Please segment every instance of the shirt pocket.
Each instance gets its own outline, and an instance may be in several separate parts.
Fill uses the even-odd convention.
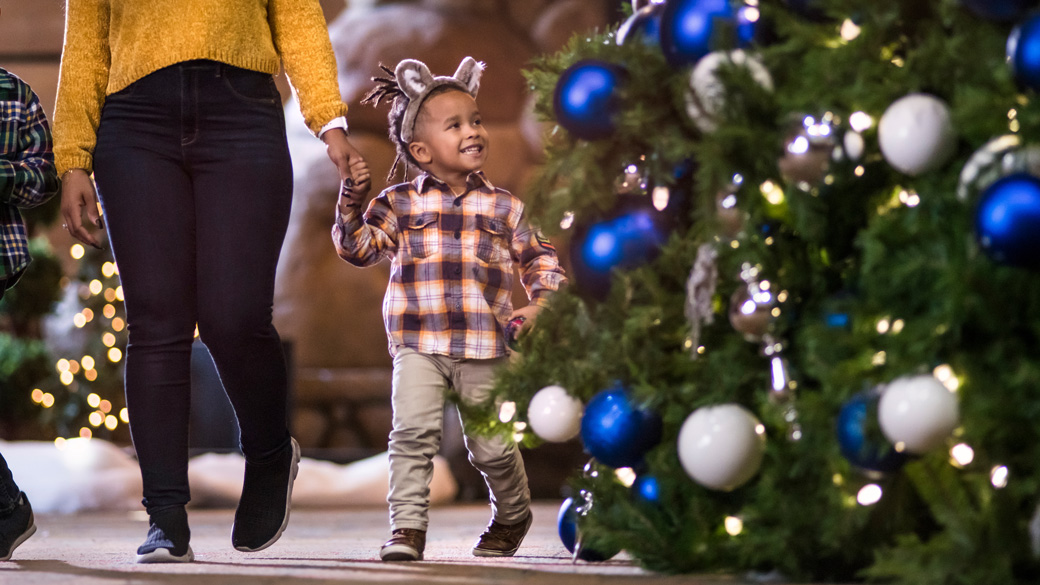
[[[438,252],[440,238],[438,222],[439,212],[424,212],[405,217],[406,236],[405,240],[408,246],[407,254],[412,257],[421,259],[426,258]]]
[[[476,255],[478,259],[486,263],[496,263],[505,262],[509,256],[508,248],[509,230],[505,222],[500,218],[477,214],[476,219],[476,225],[478,232]]]

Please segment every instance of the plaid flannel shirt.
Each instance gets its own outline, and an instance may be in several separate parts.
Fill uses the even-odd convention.
[[[447,185],[426,172],[412,181],[387,188],[371,202],[363,217],[358,206],[341,196],[332,233],[338,256],[360,267],[375,265],[385,256],[391,259],[390,281],[383,303],[383,316],[392,356],[401,345],[422,353],[444,355],[455,358],[486,359],[507,355],[503,329],[511,315],[514,266],[518,266],[522,284],[533,303],[541,304],[566,281],[554,246],[524,219],[524,203],[508,192],[494,187],[479,171],[469,175],[466,193],[456,198]]]
[[[0,283],[9,284],[30,262],[27,233],[19,208],[31,208],[42,204],[58,192],[60,184],[55,170],[50,130],[46,117],[37,97],[27,84],[11,73],[0,68]]]

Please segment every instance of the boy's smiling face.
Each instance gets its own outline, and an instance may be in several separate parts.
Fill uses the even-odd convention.
[[[463,186],[469,174],[482,168],[488,156],[488,136],[475,100],[470,94],[457,90],[450,90],[430,97],[423,103],[416,123],[415,140],[409,144],[410,151],[423,168],[453,187]]]

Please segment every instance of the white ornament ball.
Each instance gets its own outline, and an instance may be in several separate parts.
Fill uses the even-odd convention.
[[[758,58],[747,55],[742,49],[729,52],[715,51],[699,59],[690,74],[689,88],[686,94],[686,112],[698,128],[704,132],[713,132],[717,126],[717,118],[725,107],[726,89],[717,75],[717,69],[725,63],[746,68],[757,83],[771,91],[773,87],[772,79],[768,71]]]
[[[548,442],[566,442],[579,434],[581,426],[581,420],[584,408],[582,402],[569,394],[563,387],[556,385],[550,385],[539,390],[532,398],[528,407],[528,423],[537,436]]]
[[[893,381],[884,389],[878,404],[878,421],[886,438],[894,444],[903,443],[906,451],[916,454],[922,454],[942,446],[944,442],[959,424],[959,409],[956,395],[930,374],[899,378]]]
[[[689,415],[681,427],[678,438],[678,455],[684,469],[691,478],[707,488],[724,491],[730,491],[744,484],[756,474],[761,464],[765,448],[765,429],[752,413],[738,404],[725,404],[699,408]]]
[[[893,102],[886,110],[879,123],[878,134],[880,148],[887,162],[896,169],[906,174],[914,176],[928,172],[942,166],[954,153],[957,140],[947,105],[940,99],[927,94],[910,94]]]

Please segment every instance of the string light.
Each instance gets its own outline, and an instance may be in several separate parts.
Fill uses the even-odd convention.
[[[71,246],[70,251],[70,256],[74,259],[78,260],[84,257],[85,251],[84,247],[78,243]]]
[[[626,487],[631,487],[634,483],[637,477],[635,471],[629,467],[623,467],[615,469],[615,475],[620,482]]]
[[[991,484],[997,489],[1001,489],[1007,486],[1008,482],[1009,471],[1007,467],[1002,465],[1000,465],[995,467],[991,470],[990,477]]]
[[[89,289],[92,294],[96,295],[101,293],[103,289],[103,285],[99,279],[95,279],[90,281],[89,285]]]
[[[867,484],[861,488],[857,494],[856,501],[863,506],[869,506],[877,503],[881,498],[883,494],[882,488],[876,484]]]
[[[125,322],[122,318],[116,317],[111,321],[111,326],[114,331],[119,332],[123,330],[125,326]]]
[[[968,444],[960,443],[951,448],[950,453],[951,458],[950,461],[951,465],[963,468],[970,464],[974,458],[974,451]]]
[[[119,362],[122,358],[122,353],[120,349],[112,346],[108,353],[108,358],[111,362],[115,363]]]
[[[105,346],[110,348],[114,346],[116,342],[115,336],[111,332],[106,332],[102,337],[102,341]]]
[[[117,273],[116,265],[113,262],[107,261],[103,263],[101,270],[104,276],[108,278],[112,277],[113,275]]]
[[[109,430],[115,430],[118,425],[118,421],[116,417],[111,415],[107,415],[105,419],[105,427]]]
[[[731,536],[738,536],[743,530],[743,522],[741,518],[733,516],[727,516],[724,521],[725,531]]]
[[[499,420],[503,423],[507,423],[515,417],[517,411],[515,402],[510,401],[505,401],[501,406],[499,412]]]
[[[101,399],[99,395],[95,393],[90,393],[87,397],[86,401],[88,405],[92,408],[96,408],[100,405]]]
[[[86,427],[82,427],[79,431],[79,437],[84,439],[88,439],[92,438],[92,430]]]
[[[119,415],[119,419],[124,423],[129,423],[129,420],[128,409],[124,407],[120,411]]]

